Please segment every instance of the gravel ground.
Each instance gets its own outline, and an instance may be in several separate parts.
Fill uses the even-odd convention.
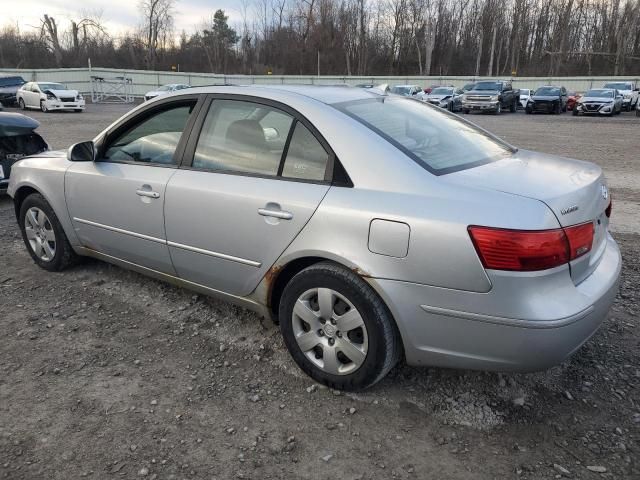
[[[640,272],[640,173],[637,143],[640,121],[630,114],[608,119],[561,116],[527,116],[521,113],[497,116],[475,115],[469,117],[517,146],[594,161],[605,169],[614,193],[613,230],[624,256],[623,282],[611,315],[597,334],[566,363],[543,373],[516,375],[399,366],[376,387],[360,394],[341,394],[314,384],[291,362],[276,328],[248,311],[91,260],[59,275],[39,270],[28,257],[16,226],[9,197],[0,198],[0,334],[0,478],[19,479],[121,478],[194,479],[264,478],[351,479],[414,478],[463,479],[640,478],[640,377],[638,307]],[[55,149],[90,138],[127,110],[126,106],[89,106],[84,114],[28,114],[42,121],[40,131]]]

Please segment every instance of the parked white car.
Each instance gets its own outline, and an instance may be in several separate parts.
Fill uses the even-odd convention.
[[[85,108],[85,101],[82,95],[76,90],[68,89],[64,84],[49,82],[28,82],[21,87],[17,92],[16,96],[19,107],[23,110],[30,108],[37,108],[44,112],[48,112],[56,110],[72,110],[76,112],[82,112]]]
[[[181,90],[185,89],[190,88],[190,85],[182,84],[169,84],[157,88],[157,89],[146,93],[144,96],[145,101],[147,101],[157,97],[175,92]]]
[[[528,89],[520,89],[520,94],[519,101],[521,108],[525,109],[528,102],[533,92],[532,90]]]
[[[626,111],[630,111],[636,108],[639,98],[639,90],[633,81],[623,81],[621,82],[609,82],[604,84],[603,88],[610,89],[616,89],[623,96],[622,105],[622,109]]]

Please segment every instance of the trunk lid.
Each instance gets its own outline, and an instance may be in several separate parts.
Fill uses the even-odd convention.
[[[591,163],[528,151],[520,150],[511,157],[477,167],[446,175],[446,180],[459,184],[471,185],[535,199],[543,202],[552,210],[561,226],[565,227],[592,221],[594,227],[594,238],[591,251],[571,262],[571,275],[574,282],[578,283],[588,276],[596,267],[604,250],[609,219],[604,213],[610,201],[607,185],[601,168]]]

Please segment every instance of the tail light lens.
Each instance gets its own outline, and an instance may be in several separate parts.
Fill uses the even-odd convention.
[[[531,231],[504,229],[479,226],[469,226],[468,230],[474,245],[484,267],[490,269],[516,271],[537,271],[551,268],[564,264],[589,252],[592,246],[594,231],[593,222],[570,227],[548,230]]]

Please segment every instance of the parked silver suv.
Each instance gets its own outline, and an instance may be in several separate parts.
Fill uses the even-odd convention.
[[[144,103],[89,142],[78,143],[66,152],[49,152],[21,160],[13,168],[9,187],[26,247],[36,263],[48,271],[63,270],[84,254],[243,305],[279,322],[285,343],[295,361],[309,376],[334,388],[359,389],[379,381],[401,357],[410,364],[500,370],[533,370],[553,366],[577,350],[600,326],[616,295],[621,263],[619,249],[607,230],[611,205],[603,172],[596,165],[517,149],[444,109],[379,91],[343,87],[255,86],[194,88]]]

